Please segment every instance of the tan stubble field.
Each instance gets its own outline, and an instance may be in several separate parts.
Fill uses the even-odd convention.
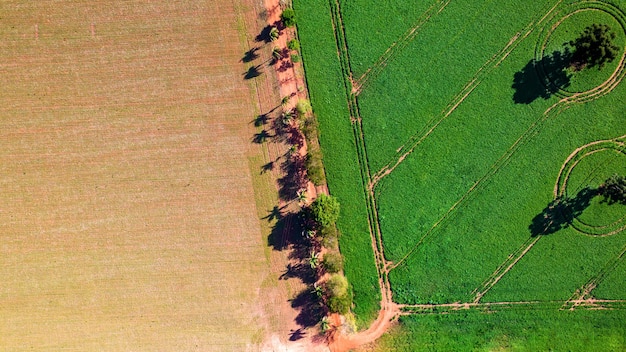
[[[260,309],[262,283],[268,280],[269,257],[255,202],[251,161],[262,157],[262,147],[249,143],[255,128],[249,123],[257,109],[249,82],[243,81],[241,15],[250,1],[196,0],[142,1],[10,1],[0,2],[0,65],[2,80],[0,99],[0,221],[2,232],[0,243],[0,350],[133,351],[255,351],[268,332],[267,318]]]

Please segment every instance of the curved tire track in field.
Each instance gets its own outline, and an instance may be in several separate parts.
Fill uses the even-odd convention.
[[[595,141],[584,145],[574,150],[567,158],[561,167],[555,185],[552,195],[556,198],[567,194],[567,185],[571,174],[580,161],[589,155],[608,150],[613,150],[626,156],[626,146],[624,142],[626,135],[611,139]],[[575,218],[572,226],[575,230],[584,235],[594,237],[605,237],[614,235],[623,231],[626,229],[626,215],[612,223],[599,226],[589,225]],[[604,234],[594,230],[604,229]]]
[[[425,127],[410,137],[407,142],[400,147],[393,158],[388,162],[377,172],[373,176],[369,187],[374,188],[377,183],[383,178],[388,175],[413,152],[415,148],[423,142],[445,119],[451,115],[454,111],[472,92],[481,83],[483,78],[490,73],[502,63],[515,48],[539,26],[543,23],[562,1],[560,0],[537,22],[533,21],[526,25],[522,30],[515,34],[505,46],[482,65],[476,72],[465,86],[456,94],[439,115],[434,116],[427,122]]]
[[[418,18],[416,23],[403,34],[400,39],[392,44],[379,59],[360,76],[357,80],[353,82],[353,88],[352,93],[357,95],[367,86],[369,82],[377,77],[384,69],[390,60],[410,44],[418,34],[423,25],[429,21],[431,17],[438,14],[444,10],[451,0],[437,0]]]
[[[557,116],[576,103],[583,103],[591,101],[608,94],[613,91],[626,75],[626,47],[617,68],[607,81],[588,91],[574,94],[560,100],[545,111],[541,118],[534,122],[490,169],[483,177],[479,180],[424,234],[402,259],[391,266],[390,270],[395,268],[404,261],[432,234],[434,230],[446,220],[452,212],[466,201],[470,194],[477,190],[482,183],[497,173],[499,169],[507,164],[509,159],[522,145],[539,132],[541,125],[552,116]],[[447,114],[419,139],[411,144],[410,148],[399,157],[393,166],[389,167],[390,163],[374,175],[369,186],[372,190],[380,179],[389,174],[424,140],[428,137],[437,126],[461,103],[474,87],[448,110]],[[536,25],[528,25],[527,28],[532,26],[531,31],[548,18],[553,19],[550,16],[562,1],[558,1],[541,19]],[[466,85],[464,89],[472,87],[475,83],[476,77]],[[404,146],[399,150],[402,153]],[[502,61],[499,61],[493,69]],[[482,67],[477,74],[481,73]],[[531,33],[529,31],[524,37]]]

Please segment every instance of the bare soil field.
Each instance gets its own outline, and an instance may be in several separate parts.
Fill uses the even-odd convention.
[[[258,219],[269,210],[258,207],[275,201],[276,190],[269,176],[259,176],[259,167],[273,157],[267,147],[250,142],[256,130],[250,120],[271,104],[273,86],[268,76],[260,84],[243,78],[247,67],[241,60],[257,17],[254,1],[192,0],[96,2],[67,0],[48,2],[17,0],[0,3],[0,69],[3,79],[0,97],[0,223],[4,232],[0,240],[0,350],[213,351],[255,351],[271,345],[282,346],[294,314],[289,305],[290,283],[277,280],[286,258],[267,249],[267,225]]]

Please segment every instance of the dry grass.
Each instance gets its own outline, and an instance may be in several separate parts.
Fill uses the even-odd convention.
[[[248,123],[255,113],[249,87],[243,79],[244,64],[238,62],[244,52],[237,26],[237,10],[230,1],[86,1],[64,0],[52,2],[18,0],[1,2],[0,65],[3,81],[0,97],[0,222],[3,232],[0,242],[0,350],[86,350],[239,351],[253,348],[265,332],[258,309],[259,290],[270,265],[264,252],[265,242],[258,219],[249,159],[262,151],[249,143],[254,130]]]

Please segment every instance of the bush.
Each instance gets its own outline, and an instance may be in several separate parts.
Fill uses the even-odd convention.
[[[329,227],[321,228],[318,232],[319,236],[321,239],[321,244],[325,247],[330,249],[334,249],[338,250],[337,242],[338,236],[339,238],[340,233],[335,226],[327,226]]]
[[[326,180],[324,170],[322,164],[322,154],[318,147],[313,148],[312,146],[308,152],[307,157],[305,161],[305,166],[307,170],[307,175],[310,181],[316,185],[320,185],[324,184]]]
[[[287,27],[291,27],[295,26],[296,22],[294,9],[290,8],[286,8],[281,15],[281,19],[285,26]]]
[[[306,99],[301,99],[297,102],[296,106],[296,110],[299,116],[304,116],[312,111],[312,108],[310,102]],[[293,55],[292,55],[292,61],[293,59]]]
[[[336,252],[328,252],[323,256],[322,265],[325,270],[330,273],[337,273],[343,270],[343,260],[341,254]]]
[[[293,39],[287,42],[287,48],[291,50],[297,51],[300,49],[300,45],[298,40],[297,39]]]
[[[338,274],[333,274],[327,282],[325,287],[326,301],[329,310],[334,313],[346,314],[350,309],[352,305],[352,293],[346,278]]]
[[[290,56],[291,60],[293,63],[297,63],[301,61],[301,59],[299,55],[297,54],[291,54]]]
[[[325,287],[326,289],[326,293],[329,297],[334,296],[342,296],[347,294],[349,286],[347,279],[343,276],[338,274],[332,274],[326,283]]]
[[[339,202],[333,197],[325,194],[320,194],[317,198],[311,205],[311,211],[313,218],[322,229],[330,227],[334,227],[335,223],[339,216],[340,208]]]
[[[305,137],[307,142],[314,141],[317,143],[318,135],[318,125],[316,117],[312,115],[306,117],[301,125],[301,130]]]

